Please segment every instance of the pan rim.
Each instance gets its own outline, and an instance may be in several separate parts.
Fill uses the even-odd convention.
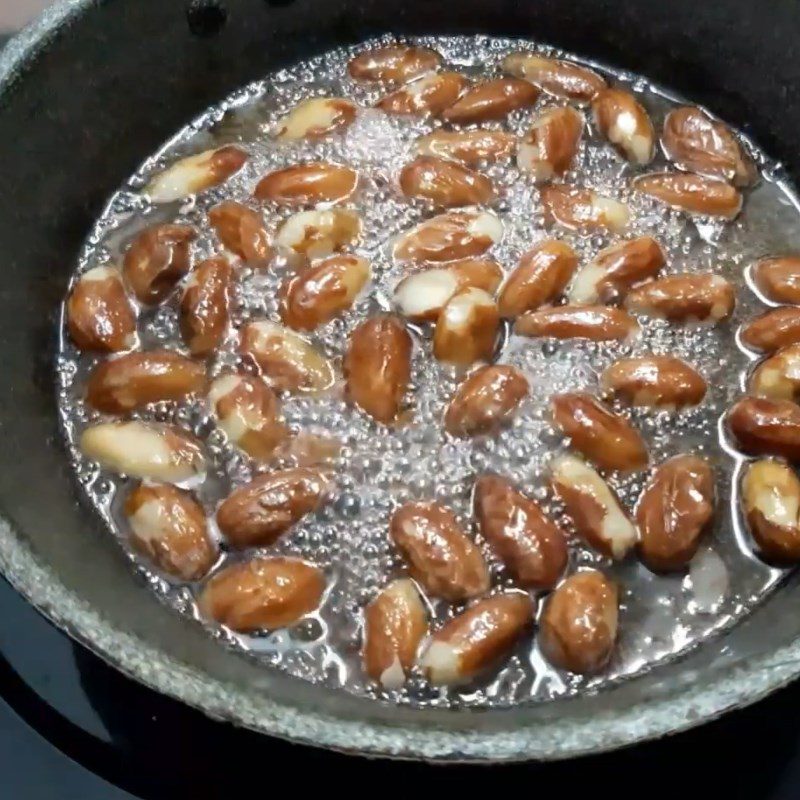
[[[301,710],[268,697],[218,680],[111,623],[59,580],[4,517],[0,516],[0,570],[12,586],[54,625],[128,677],[217,719],[294,742],[323,747],[345,753],[446,762],[510,762],[530,760],[557,760],[592,753],[600,753],[685,730],[756,701],[792,681],[800,672],[800,640],[725,668],[713,684],[688,686],[660,698],[614,710],[606,719],[554,720],[545,725],[537,724],[492,731],[467,731],[357,720],[315,711]],[[97,4],[97,0],[60,0],[7,43],[0,56],[0,98],[18,81],[55,34]]]

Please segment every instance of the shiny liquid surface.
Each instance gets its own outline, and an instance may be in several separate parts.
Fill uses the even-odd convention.
[[[745,267],[759,256],[800,249],[800,219],[793,192],[782,180],[780,167],[753,149],[762,177],[746,194],[743,213],[731,224],[691,218],[630,191],[628,180],[640,171],[626,164],[596,133],[585,110],[588,125],[574,171],[564,177],[627,202],[633,215],[626,236],[653,235],[668,255],[663,275],[688,270],[722,274],[738,288],[734,318],[716,327],[671,324],[641,317],[642,335],[631,344],[541,340],[504,336],[498,360],[522,368],[532,386],[512,425],[495,436],[461,440],[447,436],[440,421],[458,380],[453,371],[432,359],[429,331],[416,330],[411,397],[414,423],[384,428],[344,403],[340,381],[323,397],[283,397],[285,421],[293,428],[336,437],[345,445],[336,464],[336,498],[299,523],[275,545],[246,554],[297,554],[324,567],[330,584],[320,611],[292,629],[245,637],[208,625],[213,636],[272,667],[309,681],[416,706],[504,706],[590,691],[639,672],[688,650],[744,616],[784,575],[756,559],[736,508],[735,488],[741,464],[719,433],[719,417],[739,394],[753,357],[737,344],[736,330],[765,306],[747,284]],[[598,564],[621,585],[620,639],[611,665],[597,677],[580,677],[553,670],[542,658],[532,636],[523,640],[501,670],[468,688],[436,690],[415,674],[399,692],[378,691],[365,680],[360,667],[361,608],[389,578],[405,570],[387,537],[388,519],[396,505],[410,499],[436,499],[452,507],[472,534],[471,493],[474,478],[487,471],[505,475],[534,497],[569,531],[570,526],[547,484],[547,463],[567,447],[548,419],[549,396],[559,391],[596,390],[600,372],[619,357],[651,353],[684,357],[704,375],[710,388],[701,406],[676,412],[645,410],[624,411],[643,432],[654,465],[674,454],[692,452],[710,459],[716,474],[718,506],[714,527],[686,575],[656,577],[632,557],[616,565],[572,540],[569,569]],[[223,198],[250,203],[254,184],[268,171],[306,160],[327,160],[351,166],[360,172],[363,189],[349,205],[361,214],[365,230],[355,252],[371,261],[373,280],[350,311],[309,336],[335,362],[337,373],[351,330],[366,317],[391,308],[391,291],[405,271],[390,258],[394,238],[434,212],[425,202],[405,200],[396,186],[396,172],[413,157],[414,140],[439,125],[434,120],[387,116],[371,107],[386,91],[379,85],[358,84],[347,76],[346,63],[363,46],[334,51],[246,86],[184,128],[114,195],[85,245],[76,274],[102,264],[117,264],[130,241],[146,225],[166,221],[192,223],[200,233],[192,249],[193,263],[222,250],[204,215]],[[180,613],[197,618],[194,596],[200,587],[167,580],[130,550],[121,507],[132,481],[103,471],[80,455],[75,445],[85,424],[100,417],[82,402],[86,374],[98,359],[75,352],[64,329],[57,367],[58,399],[65,438],[82,492],[155,592]],[[537,190],[510,160],[486,168],[500,195],[490,207],[504,223],[504,238],[488,253],[509,271],[521,254],[543,238],[554,235],[573,246],[583,262],[619,237],[575,234],[546,226]],[[232,488],[265,469],[225,442],[202,398],[189,403],[155,405],[137,416],[175,422],[203,438],[212,468],[195,492],[210,515]],[[150,177],[177,158],[227,143],[240,144],[251,156],[244,168],[222,186],[184,201],[154,207],[140,191]],[[351,128],[318,141],[276,142],[270,135],[276,121],[301,99],[319,95],[351,97],[362,109]],[[237,365],[234,330],[250,318],[278,318],[276,292],[287,273],[279,260],[266,271],[242,270],[234,292],[232,330],[211,362],[210,375]],[[535,43],[477,37],[419,39],[439,50],[450,67],[473,77],[496,74],[502,56]],[[180,288],[160,307],[139,312],[141,346],[183,349],[176,321]],[[604,71],[610,81],[633,89],[658,128],[675,101],[641,77]],[[543,93],[535,108],[514,112],[503,122],[484,124],[523,135],[535,114],[559,102]],[[609,477],[625,505],[632,509],[649,473]],[[490,562],[495,587],[513,584],[476,534]],[[434,625],[460,609],[436,600],[431,609]],[[272,234],[289,212],[265,208],[264,220]],[[659,152],[649,170],[666,164]],[[706,646],[721,648],[724,641],[711,639]]]

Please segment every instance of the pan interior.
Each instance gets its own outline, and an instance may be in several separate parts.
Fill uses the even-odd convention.
[[[336,463],[338,496],[272,546],[246,555],[296,555],[325,567],[331,587],[320,610],[296,628],[266,636],[241,636],[208,625],[214,637],[269,667],[320,685],[416,707],[506,707],[600,690],[687,652],[743,618],[774,588],[785,573],[758,560],[740,519],[735,487],[742,464],[719,430],[719,418],[739,394],[754,355],[737,345],[736,328],[765,308],[746,282],[746,265],[762,255],[800,247],[800,227],[794,194],[769,157],[748,143],[763,175],[736,221],[726,224],[671,211],[629,190],[630,178],[642,170],[631,167],[596,133],[587,112],[587,131],[573,170],[563,178],[627,202],[634,218],[624,236],[653,235],[668,255],[665,274],[687,271],[714,272],[735,284],[739,301],[733,319],[717,327],[642,319],[642,335],[632,344],[534,340],[505,333],[498,361],[519,367],[532,387],[512,426],[492,436],[459,441],[443,433],[441,418],[460,378],[432,358],[429,337],[417,330],[412,390],[414,423],[386,429],[344,404],[339,389],[322,398],[284,397],[283,410],[292,429],[333,438],[346,446]],[[598,390],[599,373],[621,356],[676,355],[694,365],[709,382],[709,393],[700,406],[679,411],[623,410],[644,433],[654,464],[679,453],[696,453],[708,459],[716,473],[718,508],[714,525],[687,574],[657,577],[632,558],[618,565],[573,538],[570,571],[593,565],[616,578],[622,590],[621,636],[613,663],[599,676],[581,677],[550,668],[533,640],[522,641],[506,665],[486,681],[461,689],[433,689],[417,674],[402,690],[378,692],[361,674],[361,608],[387,580],[404,570],[388,539],[388,518],[402,501],[436,499],[452,507],[470,527],[473,481],[482,473],[503,474],[539,500],[569,530],[570,523],[548,486],[548,462],[568,447],[549,421],[548,404],[553,393]],[[397,166],[413,159],[416,139],[435,129],[431,119],[394,118],[372,109],[386,89],[349,79],[345,65],[355,52],[392,41],[386,37],[363,45],[337,49],[255,81],[207,110],[149,158],[112,198],[85,245],[77,271],[120,263],[127,245],[145,225],[170,221],[194,225],[201,233],[192,253],[195,262],[223,251],[206,220],[206,210],[224,199],[250,203],[254,185],[267,172],[301,162],[329,161],[354,167],[363,179],[359,196],[349,205],[363,216],[364,232],[355,252],[372,263],[373,285],[350,312],[314,332],[311,340],[338,364],[354,328],[367,317],[390,310],[392,290],[408,269],[392,259],[392,242],[434,212],[425,202],[404,199],[396,187]],[[86,424],[101,418],[82,402],[86,375],[99,359],[77,353],[63,329],[57,367],[61,421],[82,491],[150,587],[171,607],[195,620],[197,585],[175,584],[130,549],[122,507],[131,484],[81,457],[76,441]],[[548,226],[532,180],[509,159],[485,170],[499,191],[492,208],[505,226],[503,242],[489,252],[508,272],[535,243],[554,235],[572,246],[585,264],[598,250],[619,240],[614,234],[582,235]],[[246,167],[222,186],[183,203],[152,205],[141,191],[151,177],[181,157],[226,144],[243,145],[252,155]],[[264,470],[222,439],[203,400],[176,406],[162,405],[143,413],[144,418],[177,423],[205,440],[216,467],[196,493],[210,514],[231,489]],[[271,134],[278,120],[305,98],[318,95],[351,97],[363,110],[346,134],[292,144],[276,142]],[[520,49],[539,49],[543,54],[574,57],[531,41],[482,37],[422,37],[413,41],[441,51],[448,66],[476,79],[496,75],[503,56]],[[288,272],[279,265],[269,270],[245,269],[236,291],[234,325],[267,316],[278,321],[278,291]],[[179,293],[158,308],[142,310],[139,329],[143,347],[183,347],[177,324]],[[639,75],[605,70],[608,81],[634,91],[657,125],[682,101]],[[523,136],[536,115],[563,102],[543,93],[536,105],[490,125]],[[632,510],[648,474],[611,475],[612,487]],[[211,364],[211,377],[237,365],[236,336],[230,335]],[[440,625],[462,606],[431,602],[433,625]],[[513,580],[495,558],[491,562],[496,586],[513,586]],[[272,235],[290,211],[270,208],[265,215]],[[660,153],[647,170],[670,167]],[[226,554],[223,565],[244,557],[235,552]]]

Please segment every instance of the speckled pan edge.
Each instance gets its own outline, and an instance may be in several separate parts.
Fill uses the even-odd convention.
[[[665,697],[648,699],[625,708],[606,711],[581,721],[565,719],[489,732],[380,724],[303,711],[214,679],[108,623],[99,612],[66,588],[32,551],[21,535],[0,517],[0,569],[13,586],[58,627],[130,677],[201,710],[209,716],[283,738],[352,753],[443,761],[517,761],[529,759],[548,760],[604,751],[689,728],[716,717],[729,710],[746,705],[785,685],[800,673],[800,640],[765,655],[754,656],[723,670],[715,683],[680,687]],[[23,75],[54,34],[97,3],[93,0],[65,0],[48,9],[40,18],[9,42],[0,56],[0,97]]]

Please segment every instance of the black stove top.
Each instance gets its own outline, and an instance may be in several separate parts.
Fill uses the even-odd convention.
[[[4,582],[0,583],[0,798],[11,800],[119,800],[131,798],[230,798],[254,796],[253,786],[261,784],[257,794],[270,794],[278,790],[307,793],[351,781],[376,797],[401,784],[407,793],[430,790],[432,782],[442,778],[458,788],[467,779],[476,796],[526,786],[540,799],[548,789],[580,798],[582,790],[642,798],[661,786],[670,787],[670,794],[688,799],[711,791],[710,797],[786,800],[800,796],[800,682],[750,708],[690,732],[609,755],[547,765],[442,768],[418,764],[359,759],[290,744],[219,723],[132,682],[56,630]]]

